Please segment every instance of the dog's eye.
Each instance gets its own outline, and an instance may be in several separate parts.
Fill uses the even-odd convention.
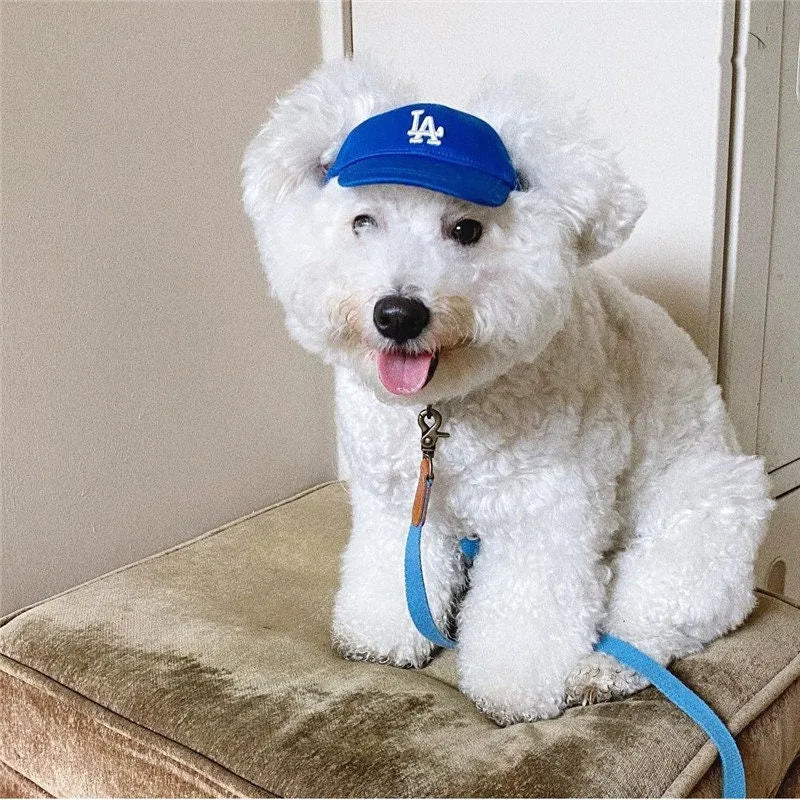
[[[473,219],[465,218],[458,221],[452,228],[449,236],[462,245],[471,245],[477,242],[482,236],[482,227],[481,223]]]
[[[371,215],[362,214],[355,217],[352,223],[352,228],[355,234],[358,234],[367,229],[376,226],[376,221]]]

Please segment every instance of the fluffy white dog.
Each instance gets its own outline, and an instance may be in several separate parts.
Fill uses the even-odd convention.
[[[348,134],[366,119],[419,99],[355,62],[324,67],[282,100],[246,153],[243,196],[269,280],[285,311],[288,329],[300,343],[335,366],[340,449],[349,473],[354,517],[334,610],[333,638],[343,656],[413,667],[424,665],[435,647],[412,625],[404,595],[403,552],[420,457],[417,412],[433,403],[441,412],[450,435],[436,450],[436,484],[423,542],[423,565],[432,612],[441,630],[457,630],[460,687],[482,711],[501,724],[555,716],[571,703],[619,697],[642,688],[644,680],[591,647],[603,630],[624,639],[664,664],[739,626],[753,606],[753,562],[771,508],[762,462],[741,454],[708,364],[690,338],[657,306],[590,264],[625,241],[645,207],[642,196],[623,174],[613,154],[590,133],[582,115],[542,87],[521,81],[485,92],[468,107],[500,135],[520,182],[496,208],[408,185],[344,186],[326,174]],[[480,537],[481,549],[468,576],[458,543],[461,536]],[[424,134],[442,135],[434,120]]]

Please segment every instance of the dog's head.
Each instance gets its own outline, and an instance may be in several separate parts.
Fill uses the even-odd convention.
[[[324,67],[283,99],[246,152],[244,163],[244,204],[255,226],[261,257],[274,292],[284,307],[288,328],[299,342],[328,361],[349,366],[383,400],[420,405],[465,394],[508,371],[516,362],[533,361],[564,324],[570,310],[573,278],[581,266],[615,248],[627,238],[645,206],[640,193],[624,176],[613,154],[589,133],[584,117],[540,85],[522,80],[483,92],[468,108],[470,114],[488,123],[504,145],[515,185],[501,205],[487,205],[418,186],[384,183],[345,186],[328,174],[351,131],[363,122],[415,101],[408,90],[392,85],[357,63],[344,62]],[[403,113],[401,135],[420,138],[420,147],[435,148],[438,127],[434,113],[426,123],[423,103]]]

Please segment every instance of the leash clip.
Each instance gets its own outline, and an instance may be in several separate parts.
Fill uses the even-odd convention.
[[[422,432],[421,441],[421,448],[423,455],[432,461],[438,439],[449,437],[450,434],[439,430],[442,423],[442,417],[441,413],[429,404],[418,416],[418,423]],[[433,420],[429,424],[428,420]]]

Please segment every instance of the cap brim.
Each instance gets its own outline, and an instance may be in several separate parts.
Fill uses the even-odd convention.
[[[505,203],[512,187],[505,181],[481,170],[420,155],[403,154],[399,155],[377,155],[364,158],[343,167],[336,177],[340,185],[348,187],[377,184],[397,184],[421,187],[481,205],[496,207]]]

